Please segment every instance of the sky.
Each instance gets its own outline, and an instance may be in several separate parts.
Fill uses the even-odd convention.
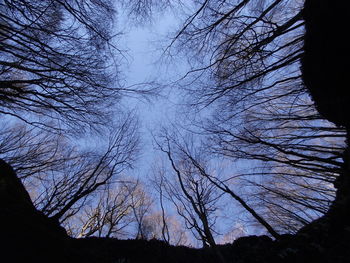
[[[152,22],[139,27],[131,26],[126,32],[124,37],[127,50],[126,56],[128,64],[125,69],[126,79],[126,86],[130,86],[155,81],[159,83],[167,85],[180,77],[186,70],[185,65],[179,68],[177,64],[164,62],[164,58],[163,52],[164,46],[170,41],[167,37],[170,31],[174,29],[177,20],[173,14],[169,13],[157,16]],[[143,149],[152,149],[152,141],[151,132],[155,131],[157,127],[168,122],[170,120],[174,120],[176,114],[177,104],[181,98],[178,92],[165,86],[165,88],[156,92],[156,96],[152,96],[148,98],[149,100],[138,97],[123,97],[122,104],[129,109],[135,109],[139,116],[141,123],[141,136]],[[156,158],[154,150],[148,150],[143,152],[142,156],[136,168],[136,173],[142,175],[150,168],[149,164]]]

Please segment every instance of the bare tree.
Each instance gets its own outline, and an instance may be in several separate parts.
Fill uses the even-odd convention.
[[[122,77],[119,68],[121,64],[122,52],[115,44],[120,32],[115,32],[114,19],[115,13],[113,1],[89,1],[75,0],[63,1],[5,0],[0,2],[0,35],[1,43],[0,50],[1,54],[0,65],[0,113],[13,116],[29,124],[54,131],[73,127],[74,130],[101,124],[108,124],[113,107],[123,94],[138,91],[134,88],[128,88],[120,84]]]
[[[0,125],[0,157],[12,166],[15,170],[19,177],[23,180],[34,176],[39,177],[45,176],[45,174],[48,170],[57,171],[63,166],[64,162],[69,161],[65,158],[75,158],[63,153],[65,150],[68,154],[68,149],[64,150],[68,143],[68,138],[59,134],[44,132],[33,127],[30,127],[20,122],[12,122],[5,119]]]
[[[1,22],[2,26],[1,35],[2,42],[1,79],[1,98],[2,102],[1,113],[14,116],[34,125],[44,125],[38,121],[38,117],[47,117],[53,119],[79,123],[86,121],[88,115],[102,114],[100,106],[108,106],[102,101],[109,97],[115,97],[113,90],[108,87],[111,78],[105,73],[109,66],[107,61],[106,46],[111,37],[110,33],[106,30],[112,21],[112,6],[99,2],[65,1],[26,1],[1,1]],[[105,23],[99,23],[96,13],[106,18]],[[25,112],[34,113],[35,120],[29,119]]]
[[[300,62],[303,55],[304,32],[303,1],[293,0],[258,1],[234,0],[226,1],[205,0],[191,2],[193,9],[166,49],[171,56],[173,51],[184,54],[188,58],[190,70],[178,83],[187,96],[189,109],[195,110],[195,127],[197,134],[204,134],[203,140],[209,140],[205,148],[208,154],[225,158],[234,162],[243,161],[245,170],[235,176],[250,197],[253,208],[265,207],[264,213],[267,225],[272,225],[272,221],[277,222],[275,226],[280,227],[279,231],[295,232],[300,227],[327,212],[335,194],[332,184],[339,175],[343,164],[342,155],[345,145],[345,130],[334,126],[318,114],[301,77]],[[198,118],[199,112],[205,107],[204,118]]]
[[[100,235],[107,236],[119,235],[130,222],[131,211],[137,214],[146,203],[142,205],[132,204],[139,197],[133,196],[139,188],[130,188],[122,187],[112,192],[111,188],[122,174],[134,165],[139,153],[139,124],[134,112],[127,112],[119,108],[120,113],[116,112],[121,96],[131,93],[148,94],[148,91],[138,89],[139,84],[129,88],[122,84],[122,75],[119,68],[122,64],[123,52],[116,44],[121,33],[115,30],[115,5],[114,1],[50,0],[39,1],[27,0],[0,0],[0,113],[6,120],[0,130],[0,155],[14,167],[31,193],[35,206],[49,217],[68,227],[78,220],[78,217],[85,213],[80,236]],[[13,125],[13,118],[21,121]],[[80,136],[71,137],[71,133]]]
[[[216,243],[214,238],[216,218],[217,220],[216,211],[219,209],[218,202],[220,200],[221,194],[217,192],[215,188],[206,178],[202,177],[189,161],[183,156],[181,152],[170,143],[175,141],[166,134],[163,136],[164,143],[157,142],[159,149],[166,154],[174,174],[174,178],[167,178],[164,173],[162,174],[163,186],[167,194],[167,198],[174,204],[179,215],[183,217],[186,223],[187,228],[191,230],[195,237],[202,242],[203,246],[208,246],[215,247]]]
[[[242,105],[245,99],[249,100],[251,96],[258,95],[276,86],[299,86],[300,76],[298,69],[298,62],[302,53],[303,35],[302,3],[298,1],[285,1],[281,0],[271,1],[239,1],[234,0],[228,1],[205,0],[201,1],[192,1],[195,9],[180,29],[169,47],[169,53],[173,47],[177,52],[183,51],[190,57],[192,68],[188,73],[184,80],[190,84],[184,88],[191,91],[190,101],[192,105],[206,106],[218,101],[223,107],[229,107],[231,111],[238,102]]]
[[[138,121],[133,113],[125,115],[109,134],[107,140],[100,139],[100,146],[93,149],[82,150],[69,144],[66,144],[64,140],[53,142],[53,146],[57,142],[58,146],[53,148],[48,151],[50,159],[46,166],[35,167],[40,164],[34,162],[31,166],[23,170],[27,176],[24,181],[32,195],[33,201],[37,208],[50,217],[63,222],[78,212],[94,195],[99,190],[103,189],[119,177],[123,171],[132,167],[138,155],[139,147]],[[42,137],[32,138],[37,151],[41,147],[45,147],[45,141],[37,141]],[[27,152],[25,147],[22,149],[17,147],[16,150]],[[17,170],[17,165],[21,165],[21,161],[13,164]],[[46,164],[45,158],[42,163]],[[27,162],[31,162],[30,158]]]
[[[131,186],[129,190],[133,193],[130,197],[130,205],[135,222],[136,231],[135,238],[140,239],[146,240],[150,238],[150,235],[152,231],[152,227],[147,217],[151,211],[153,203],[153,200],[149,194],[145,191],[144,187],[138,179],[135,184]]]
[[[176,134],[170,137],[167,133],[164,138],[166,138],[167,150],[162,149],[162,151],[166,153],[173,167],[179,176],[180,171],[176,168],[173,155],[177,154],[185,162],[191,167],[191,171],[197,175],[199,181],[206,184],[208,197],[219,190],[221,195],[225,193],[231,197],[250,214],[260,224],[275,238],[279,238],[279,234],[275,230],[259,213],[233,190],[230,186],[230,182],[233,178],[221,178],[218,176],[211,175],[208,171],[209,162],[204,162],[205,154],[204,148],[197,146],[193,149],[188,145],[194,145],[188,140],[175,138]],[[191,181],[191,176],[190,178],[185,171],[186,179]],[[185,196],[189,198],[194,194],[190,194]],[[212,209],[216,209],[213,201]],[[195,192],[198,191],[197,187]],[[198,199],[196,202],[199,203]]]
[[[130,195],[133,194],[129,189],[128,182],[121,181],[107,186],[107,189],[103,189],[86,208],[79,213],[79,224],[74,221],[70,224],[72,231],[75,232],[75,236],[80,237],[99,236],[97,237],[123,237],[128,234],[126,228],[134,222],[130,205]]]
[[[122,179],[122,178],[112,184],[107,185],[108,189],[103,189],[97,193],[91,201],[73,217],[66,222],[69,230],[73,236],[80,237],[96,236],[101,237],[134,238],[146,240],[155,239],[161,239],[160,223],[160,217],[158,212],[153,210],[153,201],[150,195],[146,192],[142,183],[138,180]]]
[[[211,141],[207,144],[207,148],[216,155],[236,161],[243,160],[252,164],[244,169],[237,178],[243,185],[254,186],[258,194],[254,195],[259,207],[264,206],[264,201],[269,208],[266,212],[270,220],[278,219],[275,225],[287,232],[294,232],[299,228],[326,213],[335,195],[335,190],[331,185],[341,172],[342,161],[341,157],[345,144],[344,139],[345,131],[335,127],[321,118],[307,100],[295,97],[293,106],[286,96],[282,100],[274,99],[274,105],[253,107],[242,121],[213,122],[206,127]],[[281,222],[281,218],[285,219],[286,223]]]
[[[203,177],[188,159],[184,156],[182,151],[171,145],[176,144],[176,140],[170,137],[166,131],[162,135],[163,143],[156,141],[156,143],[161,152],[165,153],[170,163],[174,176],[172,179],[164,178],[165,184],[164,189],[167,193],[167,197],[174,205],[178,214],[184,219],[186,227],[191,231],[195,238],[201,242],[203,247],[212,247],[220,262],[224,263],[225,260],[221,252],[218,248],[214,236],[217,232],[215,228],[218,217],[216,213],[219,209],[219,203],[223,193],[216,191],[218,189],[205,177]],[[193,145],[185,145],[186,148],[190,147]],[[200,160],[204,162],[205,160]]]
[[[166,210],[164,204],[164,198],[165,176],[166,170],[163,162],[162,161],[160,165],[154,164],[152,167],[152,175],[150,180],[151,180],[153,187],[158,193],[159,199],[159,204],[161,211],[161,237],[165,242],[169,244],[170,242],[170,235],[169,228],[166,215]]]

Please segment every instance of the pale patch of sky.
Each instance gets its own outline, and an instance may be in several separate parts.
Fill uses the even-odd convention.
[[[179,20],[170,11],[158,16],[148,23],[142,26],[135,26],[128,29],[124,36],[127,49],[126,58],[128,62],[124,70],[126,87],[135,85],[140,87],[144,84],[148,87],[152,88],[162,86],[154,93],[156,94],[147,99],[143,99],[137,96],[131,97],[124,97],[121,104],[128,109],[133,109],[137,111],[141,122],[142,156],[137,166],[136,173],[142,176],[149,171],[150,164],[155,158],[153,149],[151,132],[155,132],[160,125],[168,123],[170,121],[174,121],[178,106],[177,104],[181,99],[179,93],[170,87],[174,81],[183,75],[186,71],[186,65],[183,63],[175,63],[164,55],[164,50],[170,42],[168,35],[172,31],[178,26]],[[154,82],[149,85],[145,83]]]

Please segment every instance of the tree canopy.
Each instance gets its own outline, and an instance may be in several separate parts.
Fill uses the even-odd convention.
[[[42,213],[64,225],[72,237],[130,237],[138,239],[160,238],[170,244],[198,244],[213,247],[219,258],[224,259],[217,247],[227,233],[262,232],[278,240],[285,234],[295,233],[327,213],[336,195],[334,184],[343,174],[346,165],[345,150],[346,127],[334,125],[318,112],[318,108],[305,83],[301,66],[305,53],[305,25],[304,0],[266,0],[122,1],[117,3],[107,0],[0,0],[0,113],[3,118],[0,128],[0,157],[11,164],[30,192],[34,204]],[[138,84],[143,90],[128,87],[123,81],[123,49],[117,43],[123,37],[117,22],[118,8],[123,8],[124,13],[137,25],[141,26],[171,8],[181,14],[182,23],[163,48],[163,56],[185,58],[188,71],[173,83],[157,83],[157,86],[176,88],[180,118],[153,127],[152,133],[155,152],[142,144],[141,121],[135,110],[119,108],[121,99],[129,93],[147,94],[146,85]],[[153,169],[142,171],[143,179],[131,178],[132,170],[141,153],[152,155],[154,160]],[[242,231],[235,231],[242,225]]]

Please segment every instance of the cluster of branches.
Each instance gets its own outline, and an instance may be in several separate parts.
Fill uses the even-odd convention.
[[[126,88],[121,84],[122,76],[120,70],[123,54],[121,49],[116,46],[117,41],[121,34],[115,30],[115,8],[120,5],[136,20],[150,18],[154,5],[147,1],[121,1],[117,3],[107,0],[60,0],[56,1],[12,0],[2,0],[0,5],[0,113],[2,117],[0,131],[0,157],[13,166],[29,192],[35,205],[41,212],[64,225],[71,236],[80,237],[98,236],[111,237],[124,237],[145,239],[161,238],[161,216],[153,210],[153,200],[142,184],[127,177],[128,169],[132,168],[139,155],[139,122],[134,112],[120,113],[119,100],[125,93],[148,94],[148,90],[140,90],[133,87]],[[179,226],[177,221],[168,216],[166,220],[170,232],[167,242],[177,245],[186,243],[186,236]],[[162,9],[157,1],[158,10]],[[170,2],[164,0],[164,6]],[[118,114],[113,110],[118,108]]]
[[[147,214],[152,204],[152,200],[146,193],[139,181],[126,181],[124,180],[114,184],[108,185],[107,189],[101,190],[91,203],[79,211],[77,217],[69,222],[69,231],[71,235],[79,237],[87,237],[91,236],[106,237],[130,237],[128,230],[132,225],[142,232],[143,236],[141,237],[135,235],[134,238],[138,238],[147,239],[148,237],[144,232],[146,231],[144,226],[146,221],[144,218]]]
[[[45,1],[23,0],[2,0],[0,4],[0,101],[0,114],[13,116],[25,122],[38,127],[54,130],[71,128],[80,129],[100,124],[107,125],[112,114],[112,110],[123,95],[131,93],[142,94],[147,93],[146,89],[141,90],[134,87],[125,87],[121,81],[123,76],[119,68],[122,64],[123,54],[122,49],[117,46],[117,42],[122,32],[116,32],[115,15],[116,2],[106,0],[91,1],[73,0]],[[129,9],[134,9],[130,2]]]
[[[190,128],[201,141],[193,152],[188,135],[182,136],[167,132],[163,133],[164,143],[158,143],[158,147],[167,157],[181,187],[176,190],[189,202],[193,203],[191,212],[197,214],[198,204],[193,198],[192,187],[181,182],[192,181],[194,172],[203,180],[207,180],[215,190],[230,196],[244,208],[254,221],[259,223],[271,236],[278,238],[283,233],[292,233],[326,213],[335,195],[335,190],[332,184],[339,174],[343,163],[342,156],[345,146],[345,130],[334,126],[319,115],[302,82],[300,68],[300,60],[303,55],[303,36],[304,32],[303,9],[303,1],[293,0],[258,1],[236,0],[221,1],[213,0],[193,1],[194,11],[188,16],[168,47],[167,52],[183,52],[188,59],[191,68],[185,76],[179,81],[179,85],[188,97],[188,110],[194,110],[195,116],[189,121],[194,125]],[[230,175],[224,175],[211,172],[210,162],[203,161],[203,155],[206,160],[215,159],[233,163],[242,169],[233,169]],[[191,166],[184,173],[184,163]],[[198,118],[201,109],[205,109],[202,117]],[[206,231],[203,223],[200,231]],[[189,213],[186,220],[193,217]]]
[[[44,1],[20,0],[5,0],[0,2],[0,35],[1,43],[0,50],[1,54],[0,65],[0,113],[13,116],[33,125],[57,129],[59,125],[78,126],[82,127],[96,123],[106,122],[105,118],[108,114],[107,108],[119,97],[122,90],[118,83],[119,74],[116,62],[118,49],[113,45],[112,34],[114,11],[112,3],[108,1]],[[54,126],[48,125],[44,120],[55,121]]]
[[[199,174],[199,172],[185,155],[187,152],[180,148],[173,148],[171,144],[177,142],[173,136],[164,135],[164,143],[161,144],[157,142],[159,149],[166,154],[174,173],[173,176],[169,176],[168,171],[163,167],[159,167],[154,181],[156,185],[161,198],[165,195],[168,200],[174,204],[177,212],[184,220],[186,228],[189,229],[197,240],[201,241],[203,246],[215,246],[216,243],[214,239],[216,219],[215,213],[219,209],[218,204],[222,194],[220,194],[211,182]]]
[[[134,114],[126,114],[112,126],[109,119],[111,106],[126,92],[135,90],[124,88],[119,84],[118,58],[121,51],[112,44],[113,4],[108,1],[60,0],[56,1],[2,0],[0,4],[0,115],[15,117],[23,122],[12,126],[4,124],[0,131],[0,155],[14,167],[29,189],[36,205],[42,212],[66,225],[73,236],[121,236],[133,224],[136,239],[160,238],[172,244],[186,243],[186,235],[173,224],[167,211],[167,202],[171,202],[187,229],[205,246],[216,248],[222,201],[227,199],[234,208],[240,207],[250,219],[261,226],[268,234],[278,239],[282,233],[295,231],[327,212],[335,194],[332,184],[341,171],[345,136],[344,129],[334,127],[319,115],[303,84],[299,67],[303,51],[303,1],[295,0],[194,0],[189,5],[177,0],[176,7],[185,7],[192,10],[165,51],[186,54],[191,69],[178,83],[187,96],[188,108],[197,114],[191,121],[195,136],[182,135],[180,128],[163,131],[155,141],[158,148],[168,160],[169,168],[154,172],[154,184],[159,194],[160,213],[150,213],[153,202],[137,181],[121,180],[121,176],[136,160],[139,144],[138,123]],[[99,131],[101,146],[94,149],[71,144],[71,138],[61,132],[66,128],[94,126],[107,123],[109,128]],[[170,4],[168,0],[156,1],[129,1],[129,13],[145,16]],[[229,162],[243,168],[221,174],[213,168],[213,161]],[[206,113],[197,119],[204,107]],[[233,222],[237,214],[231,214]]]
[[[62,222],[76,214],[87,201],[93,197],[93,193],[115,181],[126,169],[131,168],[138,156],[139,148],[138,122],[136,116],[131,113],[125,115],[109,134],[107,140],[99,139],[100,146],[91,143],[90,147],[76,147],[67,137],[53,133],[45,133],[35,128],[29,128],[22,124],[13,125],[2,129],[0,133],[1,142],[0,149],[2,158],[12,165],[29,190],[32,190],[33,201],[37,208],[45,214]]]
[[[121,233],[126,226],[126,217],[131,218],[131,210],[134,215],[129,221],[141,225],[145,224],[144,216],[149,210],[149,201],[137,183],[125,185],[119,181],[134,164],[140,153],[139,122],[135,113],[120,110],[116,113],[121,96],[131,92],[144,95],[145,91],[122,87],[122,76],[119,69],[122,62],[122,51],[116,45],[120,33],[115,31],[115,2],[106,0],[60,0],[56,1],[46,0],[41,1],[27,0],[0,0],[0,113],[1,117],[0,138],[0,156],[14,168],[30,193],[35,206],[46,215],[67,227],[73,235],[82,236],[96,235],[111,236]],[[84,219],[79,220],[84,212]],[[141,233],[142,238],[147,234]]]
[[[111,130],[106,143],[99,137],[99,143],[91,143],[83,148],[74,146],[69,137],[60,134],[48,133],[19,122],[9,126],[4,124],[0,130],[0,146],[1,158],[12,165],[22,180],[32,199],[36,208],[53,220],[59,221],[66,229],[69,235],[80,238],[93,236],[104,237],[131,238],[148,240],[153,238],[160,239],[174,245],[182,245],[189,244],[186,231],[177,219],[169,215],[162,215],[156,208],[154,199],[143,183],[128,176],[128,169],[133,167],[134,162],[138,158],[139,146],[138,121],[133,112],[121,118],[115,130]],[[164,232],[165,225],[167,229],[166,239]]]

